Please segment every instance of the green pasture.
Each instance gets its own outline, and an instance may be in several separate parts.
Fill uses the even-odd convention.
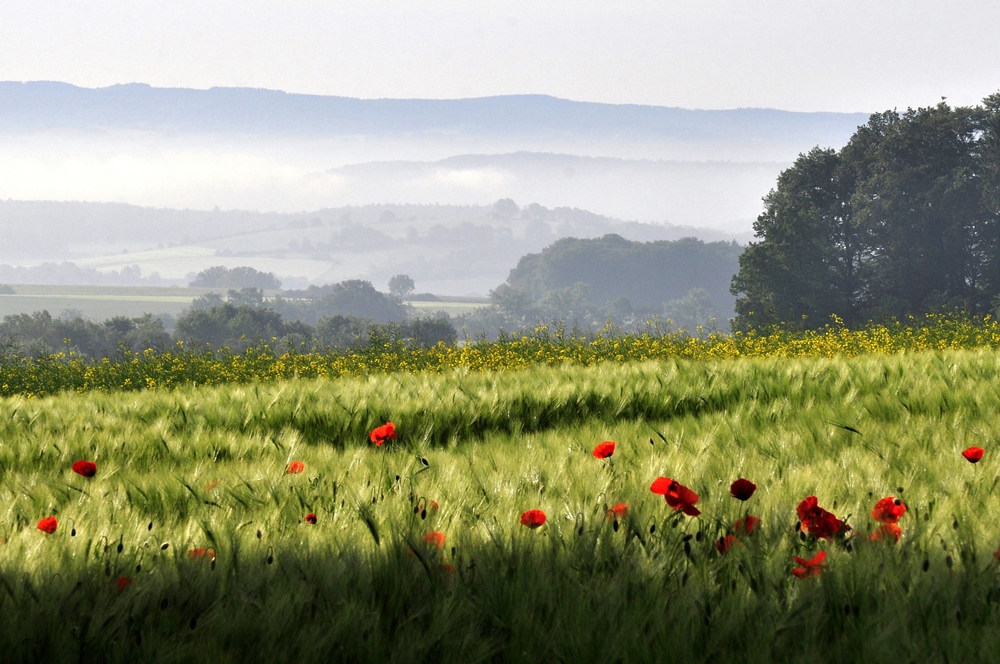
[[[225,293],[227,289],[221,288],[99,286],[51,285],[29,285],[13,284],[14,294],[0,294],[0,318],[9,315],[31,313],[47,309],[54,317],[66,310],[77,310],[86,318],[97,321],[102,321],[116,316],[137,317],[150,313],[155,315],[166,314],[177,316],[190,305],[192,300],[209,292]],[[419,313],[433,313],[441,311],[453,316],[469,312],[486,305],[481,299],[456,298],[442,296],[440,301],[406,301]],[[270,297],[278,292],[267,291]]]
[[[1000,538],[1000,388],[1000,354],[991,350],[833,359],[751,360],[542,367],[517,372],[378,375],[367,378],[3,399],[0,416],[0,652],[11,661],[501,661],[700,662],[997,661],[1000,657]],[[796,532],[796,504],[810,494],[853,527],[848,541],[817,542]],[[872,506],[886,494],[902,498],[908,506],[899,543],[869,542]],[[680,516],[648,488],[657,476],[673,477],[699,493],[701,517]],[[722,555],[714,544],[747,512],[763,519],[760,528]],[[828,565],[819,578],[793,578],[793,555],[809,557],[823,549]],[[366,434],[389,419],[397,425],[399,439],[375,449]],[[744,504],[729,496],[729,483],[741,476],[758,483],[758,492]],[[544,509],[549,521],[536,531],[518,525],[527,509]],[[98,476],[87,480],[69,469],[80,458],[98,462]],[[595,460],[590,450],[604,439],[619,443],[611,460]],[[971,444],[987,449],[984,461],[972,466],[959,453]],[[55,515],[60,525],[53,535],[37,530],[38,519]],[[609,520],[607,509],[628,502],[627,517]],[[429,531],[445,534],[443,549],[422,540]],[[190,558],[194,548],[212,548],[216,557]],[[304,462],[302,474],[285,474],[289,462]]]
[[[456,316],[472,312],[489,304],[489,301],[484,302],[479,299],[474,300],[443,298],[439,301],[406,301],[405,304],[411,306],[419,313],[435,313],[441,311],[445,312],[450,316]]]
[[[65,310],[78,310],[85,318],[102,321],[117,316],[138,317],[147,313],[179,315],[197,297],[216,289],[176,287],[75,286],[69,285],[26,285],[16,284],[11,286],[15,294],[0,294],[0,317],[17,314],[28,314],[38,311],[47,310],[55,317]]]

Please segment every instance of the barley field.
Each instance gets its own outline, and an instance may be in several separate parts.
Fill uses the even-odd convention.
[[[984,349],[851,357],[657,361],[532,367],[520,371],[450,370],[153,390],[7,397],[0,402],[0,648],[8,661],[465,661],[994,661],[1000,658],[1000,463],[1000,352]],[[803,518],[800,503],[810,496],[845,526],[824,535]],[[877,502],[888,496],[907,506],[893,520],[899,540],[871,515]],[[650,491],[662,476],[698,494],[695,507]],[[758,487],[745,502],[734,498],[729,485],[742,477]],[[961,453],[982,447],[982,460],[972,464]],[[373,438],[390,421],[396,437]]]

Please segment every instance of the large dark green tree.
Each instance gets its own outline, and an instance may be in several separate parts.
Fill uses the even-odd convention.
[[[988,98],[983,107],[952,108],[945,104],[898,113],[893,111],[873,115],[841,151],[813,149],[780,175],[776,188],[765,198],[765,210],[755,224],[757,240],[744,251],[731,290],[737,297],[737,328],[780,323],[811,327],[825,324],[833,314],[850,324],[891,317],[896,318],[950,306],[983,313],[1000,293],[1000,267],[997,194],[1000,171],[998,111],[1000,96]]]

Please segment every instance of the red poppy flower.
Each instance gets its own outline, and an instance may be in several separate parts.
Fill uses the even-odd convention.
[[[428,511],[432,514],[438,513],[439,509],[439,505],[437,501],[431,500],[430,502],[429,509]]]
[[[436,532],[429,532],[423,536],[423,540],[425,543],[433,545],[440,549],[444,547],[445,543],[446,537],[443,533],[434,531]]]
[[[818,577],[822,570],[826,555],[824,551],[819,551],[814,557],[808,560],[794,556],[792,557],[800,567],[794,568],[791,573],[798,578]]]
[[[97,467],[96,463],[89,461],[81,460],[74,463],[72,467],[73,472],[85,477],[90,478],[94,477],[97,471]]]
[[[837,519],[835,515],[818,506],[818,499],[814,496],[809,496],[798,505],[797,512],[803,528],[814,537],[830,540],[852,529],[841,520]]]
[[[605,441],[596,446],[593,451],[593,457],[600,459],[610,458],[614,453],[616,445],[615,441]]]
[[[47,517],[40,520],[37,525],[38,529],[48,534],[52,534],[57,530],[58,524],[56,517],[52,516],[53,517]]]
[[[607,513],[608,519],[623,518],[626,516],[628,508],[628,503],[618,503],[610,508]]]
[[[521,516],[520,524],[533,529],[539,527],[545,523],[546,519],[545,511],[534,509],[525,511]]]
[[[213,560],[215,559],[215,553],[213,549],[209,548],[195,548],[188,551],[188,556],[193,560],[198,560],[206,558]]]
[[[883,523],[878,529],[869,535],[869,541],[879,541],[883,539],[887,539],[891,537],[894,541],[898,541],[902,535],[902,531],[900,527],[893,523]]]
[[[893,496],[887,496],[877,502],[872,512],[872,518],[883,524],[896,524],[901,516],[905,514],[907,510],[906,506],[902,501],[897,499]]]
[[[452,576],[456,575],[456,568],[450,564],[444,564],[442,568],[446,573]]]
[[[751,534],[760,523],[761,519],[753,515],[749,515],[744,519],[739,519],[732,525],[735,532],[744,532],[747,534]]]
[[[395,430],[395,425],[390,421],[381,426],[376,428],[370,432],[370,440],[378,447],[390,439],[396,439],[398,436]]]
[[[315,513],[310,513],[306,515],[305,520],[307,523],[315,525],[317,522],[317,518]]]
[[[742,478],[740,478],[731,484],[730,491],[731,491],[731,495],[741,501],[746,501],[753,495],[757,487],[754,483]]]
[[[1000,560],[1000,548],[999,548],[993,553],[993,557],[999,560]]]
[[[666,495],[673,480],[665,477],[659,477],[650,485],[650,491],[655,494],[660,495]]]
[[[651,492],[664,496],[668,505],[672,508],[690,516],[699,516],[701,511],[693,506],[700,500],[695,492],[676,481],[669,478],[660,477],[653,482],[650,488]]]
[[[305,466],[303,462],[299,461],[293,461],[287,466],[286,474],[298,474],[303,472]]]
[[[970,447],[962,452],[962,456],[971,463],[978,463],[982,458],[985,452],[983,448],[975,447]]]
[[[127,589],[132,585],[133,581],[130,577],[122,576],[115,579],[114,584],[116,588],[119,593],[123,592]]]
[[[720,554],[726,553],[734,545],[739,543],[734,535],[730,534],[720,538],[716,543],[716,547]]]

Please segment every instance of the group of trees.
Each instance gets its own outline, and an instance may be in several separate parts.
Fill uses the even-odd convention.
[[[54,318],[46,311],[29,314],[7,315],[0,324],[0,341],[6,354],[30,355],[65,350],[72,350],[91,357],[111,357],[124,348],[136,352],[150,348],[161,349],[171,344],[172,340],[161,319],[148,314],[139,318],[115,317],[100,323],[91,322],[79,316],[64,318]]]
[[[316,325],[294,320],[287,321],[271,308],[224,303],[220,306],[192,311],[178,319],[172,334],[166,330],[162,319],[147,315],[137,318],[117,317],[101,322],[89,321],[81,317],[54,318],[47,311],[6,316],[0,326],[0,347],[3,355],[31,356],[67,350],[92,358],[117,357],[124,351],[165,350],[181,340],[188,349],[232,350],[239,353],[249,347],[267,344],[278,350],[293,347],[298,351],[356,348],[375,342],[402,341],[414,346],[429,347],[441,342],[454,344],[457,332],[449,318],[441,315],[380,324],[360,317],[336,315],[321,318]]]
[[[251,288],[265,290],[275,290],[281,288],[281,281],[272,273],[259,271],[251,267],[241,266],[231,269],[224,266],[214,266],[198,273],[193,281],[189,282],[190,287],[240,289]]]
[[[431,347],[439,342],[452,343],[456,340],[456,331],[448,317],[439,316],[399,321],[379,322],[351,315],[323,316],[313,325],[301,320],[285,320],[280,313],[268,307],[257,307],[244,304],[238,306],[226,302],[221,305],[206,309],[193,310],[178,320],[173,336],[175,340],[183,341],[188,348],[227,348],[239,353],[248,347],[265,343],[275,347],[293,347],[300,350],[307,349],[348,348],[366,346],[374,340],[391,341],[403,340],[420,347]]]
[[[356,347],[379,341],[405,341],[410,344],[428,347],[440,342],[453,343],[456,339],[456,330],[448,316],[414,317],[398,296],[380,293],[368,281],[352,280],[302,291],[286,291],[284,296],[266,298],[263,289],[248,287],[229,290],[225,296],[214,292],[196,298],[189,310],[177,319],[171,334],[164,325],[164,319],[148,315],[138,318],[117,317],[100,323],[86,320],[78,314],[54,318],[47,311],[5,317],[0,326],[0,340],[7,354],[27,355],[65,350],[72,350],[90,357],[112,357],[124,350],[136,352],[149,348],[162,350],[181,340],[188,348],[216,350],[227,347],[236,352],[264,343],[279,348],[294,347],[299,350]],[[398,274],[394,282],[397,290],[412,291],[412,279]]]
[[[882,318],[899,318],[946,307],[982,314],[996,307],[1000,290],[1000,96],[989,96],[981,106],[952,108],[945,103],[900,113],[893,111],[872,115],[841,151],[817,148],[802,156],[780,176],[776,187],[765,199],[765,210],[754,224],[757,238],[739,258],[739,271],[732,281],[732,293],[737,296],[735,326],[742,328],[782,323],[811,327],[824,325],[833,314],[849,325]]]
[[[491,292],[492,305],[461,318],[461,325],[472,333],[494,335],[500,327],[511,330],[559,320],[584,328],[602,327],[608,319],[624,328],[637,328],[654,318],[693,333],[698,326],[725,328],[728,320],[719,312],[731,310],[733,298],[728,291],[729,282],[737,267],[740,248],[737,243],[717,242],[706,243],[691,237],[673,241],[632,242],[612,233],[596,239],[562,238],[539,253],[523,256],[506,282]]]

